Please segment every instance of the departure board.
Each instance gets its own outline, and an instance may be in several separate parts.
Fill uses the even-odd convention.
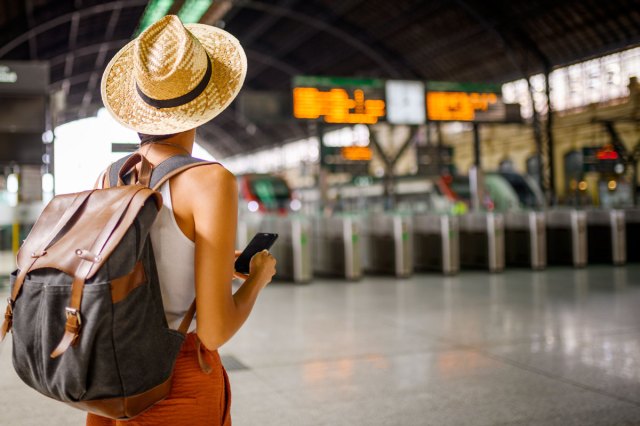
[[[366,146],[348,146],[344,147],[323,147],[324,153],[324,161],[328,170],[333,173],[349,173],[355,175],[367,175],[370,161],[373,157],[373,153],[370,147]]]
[[[502,98],[501,85],[488,83],[430,82],[360,78],[307,76],[298,76],[293,79],[293,116],[298,119],[322,121],[333,124],[375,124],[380,121],[386,121],[392,124],[418,125],[428,121],[507,122],[521,122],[519,104],[505,104]]]
[[[366,79],[331,77],[300,76],[293,79],[293,116],[298,119],[319,120],[333,124],[374,124],[385,117],[384,81],[376,79]]]
[[[606,145],[602,146],[583,147],[582,150],[583,172],[595,172],[609,174],[617,173],[620,174],[625,170],[623,158],[620,155],[610,143]]]
[[[366,146],[348,146],[341,148],[341,155],[343,159],[350,161],[369,161],[373,158],[373,153],[370,147]]]
[[[427,119],[433,121],[465,121],[488,122],[498,122],[505,121],[507,113],[505,105],[502,100],[500,85],[488,84],[435,82],[427,82]]]

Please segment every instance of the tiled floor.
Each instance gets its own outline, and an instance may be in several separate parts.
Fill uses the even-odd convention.
[[[372,276],[354,284],[320,279],[307,286],[273,284],[264,291],[250,319],[234,339],[221,350],[222,355],[233,355],[249,369],[230,372],[233,396],[232,415],[236,425],[640,425],[640,264],[619,268],[596,266],[581,270],[554,268],[540,272],[512,270],[496,275],[468,271],[457,276],[417,275],[407,281]],[[10,366],[10,346],[6,344],[0,355],[0,425],[83,425],[82,414],[37,395],[19,382]]]

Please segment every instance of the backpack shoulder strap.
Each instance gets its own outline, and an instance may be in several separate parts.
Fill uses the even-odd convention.
[[[199,159],[185,155],[178,155],[168,158],[162,162],[153,169],[149,187],[156,190],[167,180],[193,167],[211,164],[219,164],[216,162],[212,162]],[[116,186],[118,181],[118,174],[123,165],[127,162],[131,155],[128,155],[111,164],[108,169],[104,172],[106,174],[105,187]]]
[[[96,180],[95,185],[94,183],[93,189],[99,189],[106,188],[106,176],[108,175],[110,168],[110,166],[102,172]]]
[[[118,180],[118,174],[123,165],[124,165],[133,154],[131,154],[121,158],[113,163],[109,166],[106,172],[107,175],[105,181],[106,185],[104,186],[105,188],[110,187],[117,186]]]
[[[154,190],[158,190],[162,184],[166,182],[169,179],[191,168],[205,165],[220,164],[216,162],[207,161],[184,155],[177,155],[179,156],[174,156],[167,159],[155,167],[152,173],[149,186]]]

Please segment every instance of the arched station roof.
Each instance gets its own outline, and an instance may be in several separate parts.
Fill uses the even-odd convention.
[[[221,26],[237,36],[247,51],[249,66],[245,89],[288,91],[294,74],[373,77],[500,83],[640,44],[640,2],[636,0],[348,0],[217,0],[212,3],[199,21]],[[111,56],[133,37],[148,4],[148,0],[0,0],[0,59],[50,61],[52,91],[64,90],[67,101],[62,120],[67,121],[92,114],[100,106],[99,83],[102,72]],[[223,156],[257,149],[308,135],[307,127],[298,123],[261,124],[255,125],[239,114],[235,105],[203,127],[201,135],[214,153]],[[175,0],[167,13],[177,13],[186,0]]]

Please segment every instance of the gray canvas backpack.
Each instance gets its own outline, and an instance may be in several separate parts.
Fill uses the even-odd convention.
[[[24,242],[17,256],[18,269],[11,276],[12,291],[2,327],[1,339],[11,330],[13,337],[13,365],[18,375],[26,384],[45,395],[78,408],[114,419],[131,419],[168,395],[175,361],[195,311],[194,302],[178,330],[169,329],[165,316],[149,232],[162,203],[161,194],[155,191],[166,180],[189,168],[210,163],[187,156],[173,156],[153,169],[143,156],[135,154],[115,162],[102,177],[106,188],[56,196],[46,207]],[[134,184],[125,185],[129,175]],[[140,163],[140,173],[133,167]]]

